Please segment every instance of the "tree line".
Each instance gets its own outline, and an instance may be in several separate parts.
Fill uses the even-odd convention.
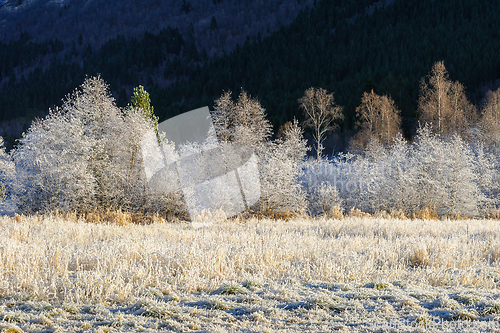
[[[47,116],[34,121],[10,153],[6,153],[4,148],[0,149],[1,185],[3,199],[18,207],[18,211],[27,214],[55,212],[73,212],[84,214],[114,210],[123,210],[138,214],[159,213],[172,218],[187,218],[187,208],[183,190],[159,193],[150,189],[144,167],[144,154],[141,143],[147,133],[157,131],[158,119],[154,114],[148,94],[141,85],[136,88],[128,106],[119,109],[110,93],[109,85],[99,77],[90,77],[77,89],[66,97],[61,108],[50,109]],[[256,99],[242,91],[235,101],[231,92],[226,92],[218,99],[212,117],[220,140],[250,147],[259,157],[260,187],[260,199],[252,209],[253,213],[262,212],[292,212],[303,208],[304,198],[296,180],[300,171],[299,163],[306,157],[307,147],[301,129],[296,121],[284,128],[279,139],[271,140],[272,127],[267,119],[265,110]],[[158,142],[165,150],[171,143],[158,132]],[[188,147],[175,147],[181,150],[197,150],[196,144]],[[200,164],[204,161],[200,156]]]
[[[357,108],[360,130],[350,144],[357,149],[347,153],[338,153],[332,160],[323,155],[323,141],[342,120],[342,107],[337,104],[333,94],[322,88],[308,88],[298,100],[305,118],[302,126],[296,118],[286,123],[275,135],[265,109],[257,98],[242,89],[236,97],[229,89],[215,99],[212,115],[216,140],[251,148],[258,158],[260,198],[248,213],[287,216],[295,213],[341,217],[343,213],[358,209],[371,214],[389,213],[399,217],[408,216],[461,217],[498,216],[500,185],[500,138],[498,130],[500,123],[500,89],[487,93],[478,113],[465,94],[463,86],[450,78],[443,61],[434,64],[427,76],[421,78],[418,112],[421,123],[413,140],[408,142],[402,135],[400,113],[390,96],[366,92]],[[121,108],[117,106],[107,84],[99,77],[91,77],[65,99],[61,108],[50,109],[46,117],[35,120],[10,154],[1,149],[0,197],[5,201],[16,204],[20,212],[31,214],[64,211],[86,214],[97,211],[124,210],[139,214],[160,213],[171,218],[187,218],[185,195],[181,189],[158,193],[150,189],[144,167],[146,155],[141,153],[141,143],[146,132],[158,132],[158,118],[154,113],[149,95],[142,86],[135,88],[128,106]],[[307,159],[308,145],[301,126],[313,128],[315,158]],[[160,146],[171,145],[161,133],[157,133]],[[177,148],[197,151],[197,146]],[[199,164],[207,160],[200,158]]]

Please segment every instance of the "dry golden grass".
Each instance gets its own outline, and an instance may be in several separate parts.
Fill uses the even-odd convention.
[[[166,293],[177,291],[215,291],[224,281],[283,281],[296,280],[304,282],[319,280],[331,283],[364,283],[385,280],[437,286],[456,285],[498,289],[500,278],[500,222],[493,220],[442,221],[385,219],[348,216],[343,219],[313,219],[300,218],[287,221],[283,220],[255,219],[226,221],[203,228],[195,228],[189,223],[169,223],[135,224],[133,218],[124,213],[115,212],[100,218],[96,223],[83,223],[84,219],[75,215],[60,216],[0,217],[0,297],[24,295],[39,300],[54,300],[66,302],[93,301],[124,301],[154,287]]]
[[[429,254],[426,248],[425,247],[421,247],[419,248],[415,248],[413,252],[408,259],[410,265],[414,267],[425,267],[429,265],[430,257],[429,259]]]
[[[340,206],[339,207],[338,205],[334,207],[333,212],[332,212],[330,217],[341,220],[344,219],[344,215]]]
[[[251,217],[259,219],[264,219],[283,220],[288,221],[292,219],[303,218],[306,216],[305,212],[285,211],[273,211],[272,209],[268,209],[264,211],[260,211],[256,213],[245,216],[247,218],[251,218]],[[240,218],[243,216],[241,215],[238,217]]]
[[[78,222],[84,222],[102,224],[114,224],[122,226],[133,223],[134,224],[148,224],[161,222],[165,221],[158,214],[151,213],[147,214],[127,212],[119,209],[117,210],[111,210],[99,211],[97,210],[85,213],[69,212],[62,212],[54,211],[43,216],[37,215],[38,219],[41,219],[46,217],[65,220],[65,221]],[[16,220],[23,220],[26,218],[22,215],[18,218],[16,213]]]
[[[498,210],[493,210],[488,216],[488,218],[493,219],[495,219],[500,220],[500,209],[496,209]]]
[[[497,263],[500,264],[500,245],[496,245],[490,250],[491,260],[493,263]]]
[[[430,207],[426,207],[412,214],[413,219],[433,220],[439,220],[439,216],[435,210],[436,209],[431,209]]]
[[[356,208],[352,207],[348,214],[349,217],[356,218],[369,218],[370,216],[370,214],[363,212],[360,210]]]

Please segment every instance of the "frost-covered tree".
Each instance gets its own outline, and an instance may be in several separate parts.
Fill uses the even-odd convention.
[[[348,154],[338,156],[333,163],[337,169],[336,176],[338,187],[346,209],[356,208],[371,213],[399,209],[404,210],[411,194],[407,193],[409,188],[405,187],[411,183],[408,172],[408,160],[409,156],[407,143],[398,135],[392,146],[384,146],[376,138],[370,141],[365,152],[354,155]]]
[[[445,132],[446,126],[444,119],[445,115],[449,110],[449,100],[447,96],[450,86],[449,74],[444,65],[444,62],[441,61],[434,64],[428,76],[421,79],[420,86],[420,94],[418,102],[418,108],[421,120],[431,123],[435,126],[437,133],[441,133]]]
[[[476,216],[487,211],[487,207],[494,206],[493,199],[498,191],[490,192],[497,187],[495,182],[494,159],[480,148],[476,148],[476,153],[471,145],[465,142],[457,135],[444,137],[434,134],[431,127],[427,125],[419,129],[415,142],[409,146],[401,136],[397,136],[391,146],[383,146],[375,140],[371,141],[364,153],[355,155],[339,155],[331,165],[328,174],[337,186],[345,209],[357,208],[370,213],[385,211],[400,210],[409,215],[428,209],[441,216]]]
[[[151,121],[145,118],[141,109],[130,109],[126,116],[117,108],[105,82],[98,77],[86,79],[82,85],[65,99],[61,109],[51,111],[45,119],[35,121],[21,140],[13,155],[14,160],[22,186],[18,196],[21,210],[28,212],[56,210],[69,210],[86,211],[92,209],[136,209],[143,206],[146,200],[145,183],[142,167],[142,159],[139,147],[141,136],[152,127]]]
[[[96,182],[96,199],[99,206],[106,208],[118,208],[124,204],[124,191],[126,187],[127,174],[125,166],[130,163],[130,156],[125,152],[129,149],[124,144],[123,139],[126,135],[122,111],[117,107],[106,83],[99,77],[87,78],[81,86],[65,99],[62,107],[63,111],[78,119],[84,128],[84,136],[92,141],[89,158],[90,168]]]
[[[229,143],[232,139],[232,120],[234,116],[234,103],[232,99],[232,91],[226,91],[219,98],[214,101],[214,110],[212,113],[212,120],[217,133],[218,139],[223,143]]]
[[[269,139],[272,131],[272,127],[270,123],[267,119],[266,111],[265,110],[257,99],[253,98],[246,92],[242,91],[239,96],[237,102],[234,106],[233,121],[233,138],[234,142],[251,147],[256,147]]]
[[[464,86],[460,82],[456,81],[451,83],[448,95],[450,100],[450,112],[446,122],[449,126],[449,132],[460,134],[463,138],[469,135],[468,131],[470,126],[476,121],[477,115],[475,106],[469,101],[466,95]]]
[[[291,159],[295,163],[301,163],[310,149],[307,145],[307,141],[304,139],[304,135],[303,130],[299,125],[297,120],[293,118],[293,121],[289,121],[282,127],[280,140],[277,141],[282,144],[286,153]]]
[[[447,190],[447,201],[445,204],[448,216],[476,216],[478,212],[478,206],[485,201],[478,185],[477,179],[478,175],[475,171],[475,164],[474,155],[471,148],[458,135],[454,135],[449,141],[444,142],[445,147],[444,152],[446,153],[445,160],[446,162],[444,166],[445,172],[443,173],[445,186]]]
[[[412,148],[411,163],[411,169],[412,177],[414,177],[415,199],[413,210],[416,211],[427,209],[434,211],[441,211],[444,207],[444,198],[446,198],[446,191],[445,184],[442,180],[446,171],[443,167],[445,163],[446,155],[445,148],[441,141],[432,131],[430,125],[422,127],[418,131],[418,135]]]
[[[500,204],[500,182],[499,165],[497,157],[495,154],[490,152],[490,150],[486,149],[482,143],[478,143],[473,149],[474,153],[474,163],[473,161],[474,170],[477,176],[476,179],[477,185],[482,195],[479,201],[478,208],[479,212],[486,213],[493,209],[497,208]]]
[[[386,168],[388,184],[383,187],[388,209],[400,210],[406,213],[411,213],[415,204],[414,200],[415,196],[414,190],[415,182],[415,178],[413,178],[411,160],[411,152],[410,147],[400,133],[394,139],[393,144],[389,147],[386,163],[387,167]]]
[[[261,144],[268,140],[272,131],[272,127],[267,118],[265,110],[257,99],[251,97],[246,91],[242,91],[235,102],[231,99],[232,92],[228,91],[223,93],[221,97],[215,101],[212,117],[217,134],[219,138],[222,142],[231,142],[247,146],[252,148],[256,148]]]
[[[262,211],[285,212],[301,210],[305,207],[305,195],[301,189],[301,185],[297,182],[300,172],[300,164],[306,155],[307,149],[306,142],[303,138],[303,133],[296,120],[284,127],[283,137],[271,142],[269,138],[271,134],[271,126],[266,117],[265,110],[258,101],[243,91],[236,101],[232,100],[230,91],[223,93],[221,97],[215,101],[212,117],[218,138],[224,143],[230,143],[244,146],[251,149],[257,154],[260,177],[261,195],[258,207]]]
[[[90,153],[93,142],[85,137],[83,125],[79,120],[58,110],[51,110],[45,119],[35,121],[19,141],[18,148],[14,150],[12,155],[17,169],[19,185],[17,192],[18,203],[19,209],[23,212],[45,212],[53,210],[74,210],[83,211],[88,210],[92,206],[96,188],[96,180],[90,169]]]
[[[128,110],[124,118],[123,134],[121,143],[124,147],[122,164],[125,174],[124,185],[125,183],[124,191],[122,197],[122,206],[128,209],[139,210],[152,209],[151,205],[157,201],[156,197],[149,194],[147,186],[147,180],[144,171],[142,149],[141,143],[144,136],[148,131],[156,131],[154,122],[152,122],[150,117],[144,117],[143,109],[137,109],[133,108]]]
[[[295,119],[290,125],[285,127],[283,131],[283,137],[272,142],[268,142],[259,148],[259,170],[261,177],[261,192],[260,209],[264,211],[269,211],[281,213],[304,210],[307,205],[306,198],[306,194],[298,180],[301,175],[301,164],[305,157],[307,152],[307,143],[303,136],[303,132]]]

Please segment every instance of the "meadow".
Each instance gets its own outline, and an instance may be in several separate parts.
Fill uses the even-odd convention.
[[[122,331],[275,332],[340,330],[357,332],[400,331],[432,331],[453,332],[476,331],[499,332],[500,325],[500,220],[420,220],[351,216],[344,219],[326,219],[296,218],[288,221],[264,219],[232,220],[205,226],[185,222],[169,223],[160,220],[149,224],[125,223],[89,223],[70,215],[64,217],[51,215],[0,217],[0,332],[51,332],[76,331],[101,332]]]

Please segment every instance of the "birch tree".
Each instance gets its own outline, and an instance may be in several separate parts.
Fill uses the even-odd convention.
[[[380,96],[372,91],[370,93],[366,92],[362,95],[361,103],[356,109],[356,114],[359,120],[360,130],[354,140],[353,145],[359,148],[365,147],[373,139],[378,140],[382,145],[386,146],[391,144],[395,136],[400,132],[401,120],[400,112],[391,98],[387,96]]]
[[[331,130],[335,128],[335,122],[343,119],[342,108],[335,103],[333,94],[322,88],[315,88],[311,87],[305,91],[304,96],[298,100],[306,118],[305,124],[313,129],[313,137],[315,142],[316,158],[320,159],[324,150],[323,143],[327,133]]]
[[[437,134],[450,134],[457,133],[464,136],[470,125],[474,121],[475,115],[475,108],[466,97],[465,90],[462,84],[457,81],[454,82],[449,79],[449,75],[442,61],[434,64],[431,71],[428,76],[421,79],[420,86],[420,94],[418,104],[419,119],[424,123],[431,123]]]
[[[263,143],[269,139],[272,127],[270,123],[267,119],[266,110],[256,98],[252,98],[246,91],[242,91],[238,97],[236,104],[234,105],[233,118],[233,141],[246,146],[255,147],[258,145]]]
[[[124,129],[124,121],[122,112],[116,105],[114,100],[110,93],[108,84],[99,77],[92,77],[85,80],[82,85],[66,98],[62,107],[63,111],[80,120],[84,129],[84,135],[94,142],[90,151],[89,164],[96,181],[96,199],[99,206],[109,209],[115,209],[121,206],[127,177],[124,166],[128,163],[129,155],[124,152],[128,149],[123,145]]]
[[[445,67],[443,60],[434,64],[428,76],[421,79],[420,86],[420,94],[418,102],[418,108],[420,119],[424,122],[432,123],[438,134],[444,133],[446,129],[445,116],[449,111],[450,106],[449,105],[450,102],[447,95],[451,84],[448,72]]]
[[[491,148],[496,151],[500,148],[500,87],[496,91],[488,91],[483,102],[482,109],[481,127],[483,132],[484,139]]]
[[[449,132],[456,133],[463,137],[467,137],[469,128],[476,119],[476,110],[473,104],[467,99],[464,86],[459,81],[455,81],[450,84],[449,94],[448,92],[450,103],[450,113],[446,120],[446,123],[449,127]]]
[[[232,91],[225,91],[219,98],[214,101],[214,110],[212,113],[212,119],[217,135],[218,139],[223,143],[227,143],[231,141],[232,137],[231,130],[232,124],[232,120],[234,116],[234,103],[232,99]]]
[[[266,110],[262,106],[258,100],[250,96],[246,91],[242,91],[239,95],[236,101],[233,101],[231,91],[226,91],[214,102],[214,110],[212,113],[212,117],[217,134],[219,138],[222,142],[231,142],[255,148],[269,139],[273,128],[267,119]]]

